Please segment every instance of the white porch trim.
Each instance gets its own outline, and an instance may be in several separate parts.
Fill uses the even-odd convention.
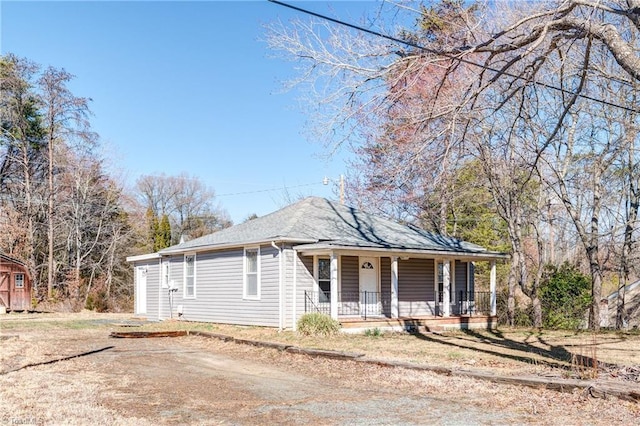
[[[491,315],[493,316],[497,316],[496,289],[496,261],[492,260],[490,264],[491,265],[490,274],[490,283]]]
[[[450,317],[450,292],[451,288],[450,277],[451,273],[450,268],[451,268],[451,264],[449,259],[445,259],[443,262],[443,292],[442,296],[443,312],[443,317]]]
[[[338,282],[338,269],[339,257],[333,250],[330,254],[330,314],[331,318],[338,320],[338,293],[339,289]]]
[[[391,258],[391,318],[399,318],[399,299],[398,292],[399,288],[398,263],[398,257],[395,256]]]

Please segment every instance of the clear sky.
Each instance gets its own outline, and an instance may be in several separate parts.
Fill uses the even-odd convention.
[[[272,58],[263,39],[263,24],[279,19],[285,21],[299,13],[266,1],[203,1],[197,2],[95,1],[1,1],[0,5],[0,52],[27,58],[42,65],[63,68],[76,76],[70,87],[75,95],[92,98],[93,125],[113,162],[113,170],[123,174],[131,186],[140,175],[177,175],[185,172],[200,179],[216,191],[218,201],[236,224],[252,213],[264,215],[285,205],[287,192],[293,197],[312,195],[336,198],[336,186],[322,184],[324,175],[336,181],[345,171],[348,152],[342,151],[328,161],[324,159],[321,141],[307,141],[303,135],[305,118],[298,109],[297,93],[282,93],[281,81],[293,74],[293,64]],[[347,18],[357,16],[374,6],[373,2],[318,2],[291,2],[321,13],[331,11]]]

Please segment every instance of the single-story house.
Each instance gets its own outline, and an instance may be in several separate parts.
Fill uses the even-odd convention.
[[[31,281],[27,266],[19,260],[0,253],[0,310],[5,311],[23,311],[31,308]]]
[[[135,269],[135,314],[158,320],[181,317],[187,320],[295,329],[297,320],[307,312],[323,312],[338,320],[345,326],[351,322],[362,322],[400,325],[415,324],[418,319],[441,318],[484,318],[483,325],[496,319],[496,261],[506,256],[467,242],[431,233],[410,225],[404,225],[318,197],[309,197],[275,212],[211,234],[172,246],[155,253],[128,257]],[[477,292],[474,287],[474,262],[487,261],[491,264],[490,292]],[[470,325],[471,321],[459,321],[460,326]]]

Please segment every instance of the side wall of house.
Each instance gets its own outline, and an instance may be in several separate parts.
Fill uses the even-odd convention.
[[[434,296],[434,259],[413,259],[399,260],[398,269],[398,292],[399,314],[401,316],[435,315]]]
[[[238,249],[196,253],[195,268],[195,297],[185,297],[185,281],[184,254],[166,257],[162,260],[170,263],[169,278],[178,288],[173,294],[173,318],[177,318],[179,313],[186,320],[235,324],[267,326],[279,326],[279,302],[278,298],[279,282],[279,268],[278,251],[272,247],[263,245],[260,249],[260,293],[257,299],[243,298],[244,274],[244,249]],[[169,291],[159,294],[155,293],[154,299],[160,303],[160,318],[167,319],[171,316]]]
[[[290,328],[293,327],[292,322],[298,320],[301,316],[305,314],[305,305],[306,301],[305,292],[313,292],[317,291],[313,273],[313,257],[309,256],[297,256],[295,261],[296,269],[296,283],[295,287],[296,301],[296,317],[294,318],[288,317],[289,321],[286,326]],[[293,293],[293,284],[287,286]],[[293,277],[291,277],[290,283],[293,283]],[[307,309],[311,310],[311,307],[307,306]],[[286,269],[290,270],[293,268],[288,268]]]

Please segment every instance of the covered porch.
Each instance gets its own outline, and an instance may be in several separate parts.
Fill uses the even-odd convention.
[[[507,257],[500,253],[429,253],[416,251],[387,253],[383,250],[356,250],[352,249],[315,250],[311,247],[299,252],[313,265],[314,289],[304,291],[304,311],[324,313],[341,322],[344,329],[355,328],[372,328],[433,329],[474,327],[480,324],[495,324],[496,308],[496,261]],[[475,289],[475,264],[480,261],[489,262],[489,290],[479,291]]]

